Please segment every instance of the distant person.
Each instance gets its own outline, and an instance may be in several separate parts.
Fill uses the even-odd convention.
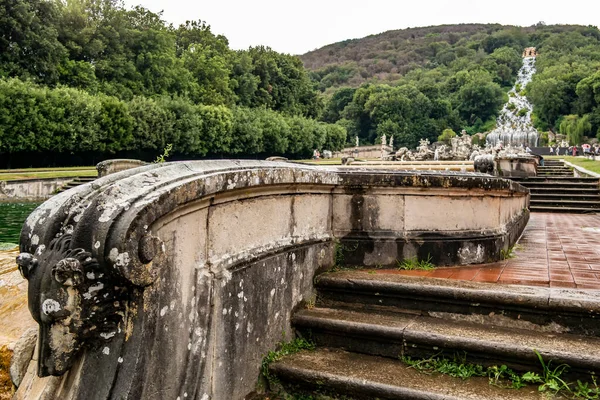
[[[554,153],[554,147],[552,146],[549,147],[550,155],[553,155]]]
[[[575,156],[573,157],[577,156],[577,153],[578,151],[576,146],[573,146],[572,149],[572,156]]]

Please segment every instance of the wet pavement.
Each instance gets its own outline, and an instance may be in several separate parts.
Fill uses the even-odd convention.
[[[414,271],[378,270],[377,273],[393,273],[412,276],[422,276],[481,282],[586,289],[600,289],[600,214],[578,214],[532,213],[528,224],[509,258],[495,263],[478,265],[436,268],[432,271]]]

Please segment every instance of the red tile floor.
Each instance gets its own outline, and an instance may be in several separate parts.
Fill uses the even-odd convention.
[[[393,271],[402,275],[423,276],[481,282],[589,289],[600,289],[600,214],[578,214],[532,213],[528,224],[513,253],[513,257],[491,264],[438,268],[432,271]],[[381,270],[377,273],[392,273],[393,270]]]

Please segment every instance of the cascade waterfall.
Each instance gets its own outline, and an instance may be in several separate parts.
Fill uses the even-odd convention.
[[[538,143],[539,134],[533,126],[531,119],[532,106],[525,96],[521,95],[517,88],[518,86],[522,91],[531,80],[533,75],[536,71],[535,66],[535,57],[524,57],[522,66],[518,73],[518,77],[514,87],[509,92],[509,100],[504,106],[497,120],[496,128],[487,135],[486,142],[492,146],[496,146],[500,140],[503,145],[536,147]],[[527,112],[523,115],[519,115],[519,111],[525,109]]]

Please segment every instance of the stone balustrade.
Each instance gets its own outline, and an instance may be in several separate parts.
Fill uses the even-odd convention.
[[[294,309],[314,299],[313,276],[338,264],[395,266],[397,261],[408,257],[429,258],[437,265],[478,263],[497,260],[517,240],[528,219],[529,191],[514,182],[482,174],[328,168],[278,162],[221,160],[154,164],[112,174],[58,195],[43,203],[26,221],[21,235],[19,267],[29,282],[29,306],[40,327],[39,347],[15,398],[105,399],[114,398],[173,399],[241,399],[255,390],[262,358],[280,342],[291,337],[290,315]]]

